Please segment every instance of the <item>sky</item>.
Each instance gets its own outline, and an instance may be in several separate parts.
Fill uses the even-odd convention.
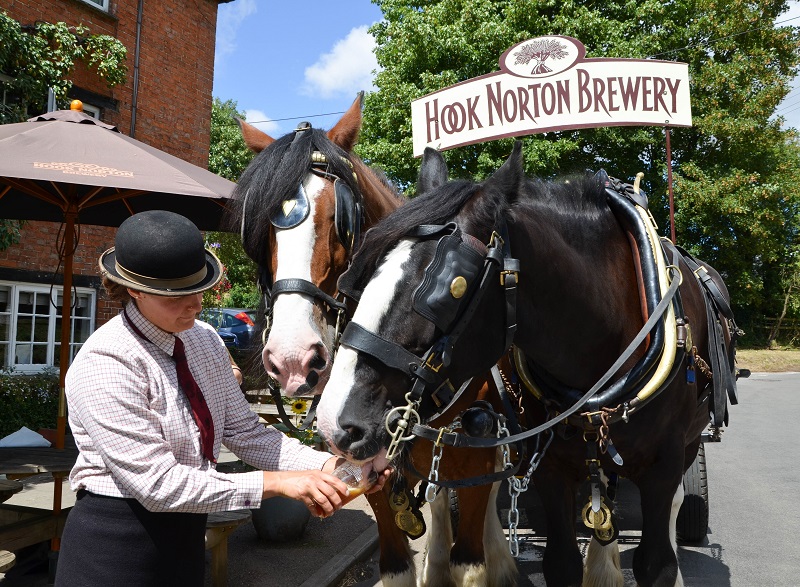
[[[368,0],[347,0],[339,3],[329,0],[237,0],[219,5],[213,95],[223,100],[235,100],[239,110],[246,112],[246,119],[275,138],[294,130],[299,122],[308,120],[314,127],[328,129],[336,123],[361,90],[373,91],[372,81],[378,65],[373,53],[374,41],[367,31],[368,27],[382,18],[381,10]],[[775,112],[786,118],[785,127],[800,128],[800,76],[793,81],[792,90]],[[788,11],[776,22],[800,26],[800,0],[791,0]]]
[[[299,122],[308,120],[314,127],[328,129],[334,125],[355,99],[360,90],[372,91],[373,72],[378,66],[373,51],[374,41],[367,28],[382,18],[381,10],[368,0],[347,0],[343,2],[328,0],[237,0],[219,5],[213,96],[222,99],[236,101],[239,111],[245,111],[247,120],[275,138],[294,130]],[[334,113],[327,116],[316,115]]]

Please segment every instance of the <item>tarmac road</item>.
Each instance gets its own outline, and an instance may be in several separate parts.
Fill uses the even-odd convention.
[[[709,533],[701,544],[679,544],[679,563],[686,587],[795,587],[800,584],[800,551],[794,534],[800,526],[800,472],[798,465],[797,419],[800,415],[800,373],[755,373],[749,378],[738,381],[739,405],[731,407],[729,428],[725,430],[722,442],[706,444],[710,510]],[[541,570],[541,558],[545,543],[545,531],[535,490],[526,493],[525,511],[521,511],[520,526],[527,526],[521,533],[519,564],[521,574],[520,587],[545,586]],[[638,490],[632,484],[623,480],[618,490],[618,506],[621,516],[621,559],[626,587],[635,585],[631,568],[633,552],[639,541],[641,524]],[[377,565],[378,555],[375,551],[369,559],[351,566],[336,587],[372,587],[381,585]],[[412,543],[418,568],[422,562],[424,544]],[[507,517],[507,496],[499,505],[502,520]],[[585,537],[581,542],[584,550],[589,541]],[[503,487],[501,496],[508,495]]]

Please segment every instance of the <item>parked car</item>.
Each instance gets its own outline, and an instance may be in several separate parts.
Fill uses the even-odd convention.
[[[229,349],[243,350],[249,347],[255,328],[256,310],[236,308],[206,308],[200,312],[199,319],[208,323],[214,327]]]

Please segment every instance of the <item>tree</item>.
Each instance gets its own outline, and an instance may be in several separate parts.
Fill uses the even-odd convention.
[[[52,89],[58,102],[65,106],[68,92],[73,84],[70,78],[76,62],[81,61],[91,68],[95,68],[98,76],[106,81],[110,88],[125,82],[127,71],[127,49],[118,39],[107,35],[91,35],[86,27],[82,25],[71,27],[62,22],[54,23],[38,21],[33,25],[24,27],[4,13],[0,11],[0,71],[10,78],[3,82],[4,90],[15,97],[15,102],[0,106],[0,123],[20,122],[24,120],[30,111],[44,112],[48,95],[48,89]]]
[[[44,112],[47,103],[48,89],[52,89],[58,102],[65,106],[68,92],[72,85],[70,78],[76,61],[83,61],[90,67],[96,67],[97,74],[108,82],[109,88],[125,82],[127,71],[125,63],[127,51],[124,45],[113,37],[106,35],[87,35],[88,29],[82,26],[70,27],[61,22],[55,24],[39,21],[31,26],[23,27],[4,12],[0,12],[0,70],[5,76],[0,83],[0,90],[7,98],[0,103],[0,124],[22,122],[32,113]],[[19,242],[21,221],[1,219],[0,224],[0,250],[4,250],[10,246]]]
[[[235,118],[246,119],[245,113],[238,111],[237,103],[232,100],[223,101],[215,97],[212,104],[210,139],[209,169],[220,176],[235,182],[253,158],[253,153],[249,150],[244,141]]]
[[[376,76],[377,91],[366,96],[365,121],[357,151],[364,159],[383,168],[391,178],[412,191],[419,163],[412,158],[410,101],[434,91],[498,69],[498,58],[507,48],[527,39],[551,35],[569,35],[586,45],[587,57],[656,58],[689,63],[694,127],[671,129],[672,163],[675,177],[676,227],[679,243],[715,266],[725,275],[739,313],[750,319],[766,313],[778,314],[780,273],[788,260],[788,246],[798,234],[800,189],[795,172],[800,166],[794,131],[781,131],[779,120],[770,119],[798,71],[800,36],[797,28],[772,26],[787,6],[784,0],[677,0],[673,2],[552,2],[548,0],[429,0],[422,3],[397,0],[374,0],[382,9],[385,18],[370,29],[377,42],[376,54],[382,70]],[[613,176],[630,181],[639,170],[645,173],[643,187],[650,195],[650,207],[665,234],[669,234],[664,129],[653,127],[618,127],[544,133],[523,138],[526,173],[543,177],[604,167]],[[503,139],[444,152],[452,176],[483,179],[496,170],[507,157],[514,139]]]
[[[226,269],[226,278],[218,287],[208,291],[204,296],[204,306],[253,308],[259,305],[259,295],[257,287],[257,267],[244,251],[238,233],[222,232],[207,232],[206,237],[207,243],[219,257]],[[254,155],[246,146],[234,117],[245,119],[245,114],[238,111],[237,103],[232,100],[223,101],[218,98],[213,98],[210,137],[209,170],[232,181],[236,181],[252,159]]]

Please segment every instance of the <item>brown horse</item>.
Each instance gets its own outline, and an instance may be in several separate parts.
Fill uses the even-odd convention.
[[[705,427],[720,428],[727,420],[727,400],[736,403],[732,333],[736,332],[724,284],[717,273],[664,242],[663,251],[640,199],[603,175],[548,182],[524,177],[520,142],[507,162],[483,184],[462,180],[443,183],[392,214],[371,231],[338,286],[345,294],[361,300],[343,335],[326,392],[318,405],[318,429],[334,452],[357,462],[383,462],[399,443],[415,442],[404,430],[454,446],[490,447],[550,431],[552,443],[532,475],[547,517],[547,540],[543,568],[548,586],[623,585],[611,497],[606,493],[603,473],[615,473],[636,483],[641,495],[643,530],[632,564],[637,583],[643,586],[683,585],[676,555],[676,520],[683,497],[682,476],[695,458]],[[524,354],[542,403],[540,418],[550,421],[508,438],[467,438],[460,430],[437,429],[429,420],[438,391],[486,370],[507,351],[511,342]],[[582,509],[583,520],[593,531],[585,568],[575,535],[576,497],[579,487],[588,477],[590,501]]]
[[[361,126],[361,95],[328,133],[303,124],[283,138],[275,139],[240,121],[246,144],[258,154],[240,178],[235,192],[243,246],[248,255],[258,264],[270,325],[262,354],[263,363],[269,375],[279,382],[286,396],[321,394],[329,376],[338,336],[348,316],[347,306],[337,296],[337,278],[345,271],[360,240],[359,235],[405,202],[381,173],[365,165],[353,152]],[[453,584],[488,585],[514,585],[517,571],[506,545],[494,505],[496,490],[490,483],[458,489],[459,527],[471,530],[459,532],[453,544],[447,498],[436,499],[429,539],[443,540],[441,544],[429,543],[422,583],[433,586]],[[416,585],[415,571],[406,533],[418,534],[419,510],[413,507],[418,518],[403,530],[396,524],[398,496],[416,501],[411,491],[421,475],[428,475],[433,460],[431,443],[420,443],[417,449],[396,464],[398,472],[383,493],[368,495],[379,529],[381,574],[385,585]],[[446,448],[443,460],[449,463],[440,470],[441,479],[459,479],[494,473],[496,448],[478,451]],[[440,421],[449,422],[477,399],[486,397],[498,412],[503,409],[494,387],[475,381]],[[421,177],[420,190],[434,189],[435,185]],[[485,559],[491,560],[492,576],[487,576]]]

